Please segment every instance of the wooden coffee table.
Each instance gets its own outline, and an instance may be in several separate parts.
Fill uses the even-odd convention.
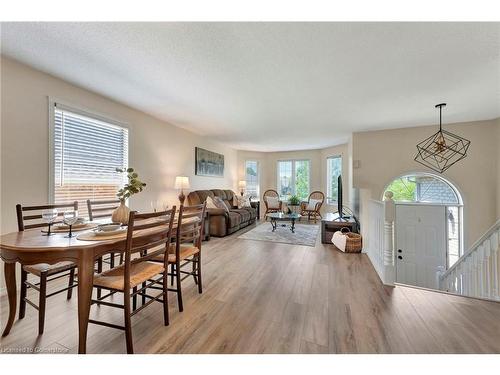
[[[281,221],[284,222],[291,222],[290,229],[292,233],[295,233],[295,222],[301,218],[301,215],[296,213],[287,214],[280,212],[276,212],[274,213],[270,213],[266,215],[271,221],[272,229],[273,233],[276,230],[277,226],[277,222]],[[286,227],[286,224],[281,225]]]

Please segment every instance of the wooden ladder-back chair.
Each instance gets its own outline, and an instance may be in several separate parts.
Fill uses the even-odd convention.
[[[109,294],[98,299],[93,299],[91,303],[124,309],[124,326],[117,325],[107,322],[89,319],[89,323],[101,325],[108,327],[125,330],[127,353],[133,353],[133,346],[131,326],[131,317],[155,301],[163,303],[164,326],[169,324],[167,287],[168,247],[171,241],[172,229],[176,209],[175,205],[172,209],[160,212],[139,214],[135,212],[130,213],[128,224],[124,263],[121,265],[94,276],[93,286],[108,290]],[[136,309],[131,310],[131,299],[138,295],[143,296],[149,300]],[[103,299],[117,292],[123,293],[123,305],[106,301]],[[156,295],[148,295],[148,289],[161,289],[160,293]],[[150,261],[158,258],[163,259],[161,263]],[[161,288],[153,287],[161,284]]]
[[[301,202],[301,216],[307,216],[309,221],[313,217],[316,224],[317,217],[322,218],[320,211],[325,199],[324,193],[320,191],[313,191],[309,196],[307,202]]]
[[[201,258],[201,252],[206,206],[206,202],[205,204],[190,206],[180,206],[175,234],[175,244],[170,245],[169,252],[168,261],[171,267],[169,275],[171,278],[171,286],[173,286],[175,281],[175,288],[169,288],[168,291],[173,291],[177,293],[179,312],[183,311],[182,289],[181,285],[183,280],[192,276],[200,294],[202,293]],[[183,270],[189,264],[193,265],[191,271]],[[159,259],[154,260],[159,262]]]
[[[43,334],[44,328],[46,305],[46,299],[57,294],[67,291],[67,300],[71,299],[72,295],[72,289],[76,286],[75,279],[75,274],[76,264],[69,261],[64,261],[53,264],[48,264],[44,263],[31,265],[23,265],[21,268],[21,287],[20,300],[19,319],[24,319],[26,308],[26,302],[38,310],[39,330],[39,334]],[[41,211],[51,209],[71,209],[78,210],[78,201],[68,203],[32,206],[24,206],[20,204],[16,205],[17,222],[19,232],[28,229],[47,227],[47,223],[39,222],[42,218]],[[57,290],[47,294],[47,285],[49,281],[69,276],[68,286]],[[28,299],[27,294],[28,289],[33,289],[39,292],[39,300],[38,305]],[[28,281],[28,274],[32,274],[39,278],[39,281],[34,283]],[[25,224],[25,221],[32,221],[33,219],[38,221],[32,224]],[[59,212],[57,216],[62,216],[64,212]],[[31,215],[23,215],[28,211]],[[30,211],[37,211],[40,213],[33,213]]]
[[[120,199],[102,200],[90,200],[90,198],[87,202],[88,215],[90,221],[106,219],[110,219],[114,210],[118,207],[120,203]],[[103,262],[109,264],[110,268],[113,268],[115,264],[115,253],[110,253],[110,257],[108,259],[104,259],[100,258],[98,261],[98,272],[102,272],[102,268]],[[123,254],[120,254],[119,263],[120,265],[123,261]]]
[[[277,191],[275,190],[270,189],[265,191],[263,195],[263,199],[265,206],[265,210],[264,219],[267,220],[266,214],[276,212],[281,212],[282,210],[282,203],[279,199],[279,195]],[[265,199],[269,197],[272,198],[277,198],[279,203],[275,206],[269,204],[267,199]]]

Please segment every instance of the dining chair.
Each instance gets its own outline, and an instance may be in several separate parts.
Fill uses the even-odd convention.
[[[75,282],[75,274],[76,264],[69,261],[64,261],[53,264],[44,263],[29,265],[23,265],[21,268],[21,285],[19,319],[24,319],[26,308],[26,302],[38,310],[39,330],[39,334],[42,334],[44,330],[46,303],[47,298],[58,294],[67,291],[67,300],[71,299],[72,295],[72,289],[77,285]],[[16,209],[18,228],[20,232],[28,229],[46,227],[46,223],[40,222],[43,214],[35,212],[52,209],[71,209],[78,210],[78,201],[70,203],[30,206],[24,206],[20,204],[16,204]],[[68,286],[47,294],[47,285],[50,281],[69,276]],[[39,295],[39,301],[37,305],[26,297],[28,289],[32,289],[38,291]],[[31,274],[39,278],[39,281],[33,283],[28,280],[28,274]],[[29,224],[25,224],[25,221],[36,221],[36,223]],[[64,212],[60,212],[57,216],[62,216]],[[24,212],[31,212],[25,216]]]
[[[192,276],[200,294],[202,293],[201,258],[201,253],[204,225],[206,207],[206,203],[200,205],[186,206],[180,205],[175,234],[175,243],[169,246],[168,262],[170,265],[170,270],[169,274],[172,287],[175,279],[175,288],[167,289],[177,293],[178,305],[179,311],[183,312],[182,285],[182,281],[191,276]],[[190,271],[186,271],[185,269],[190,263],[192,267]],[[158,262],[162,260],[157,257],[153,260]]]
[[[282,203],[279,199],[279,195],[277,191],[275,190],[270,189],[265,191],[263,195],[263,199],[265,206],[265,210],[264,219],[267,220],[266,214],[276,212],[281,212],[282,210]]]
[[[171,242],[172,228],[176,207],[171,209],[160,212],[139,214],[133,211],[130,213],[128,222],[124,263],[111,269],[95,275],[93,279],[93,287],[109,290],[109,294],[100,298],[91,300],[93,304],[101,305],[123,309],[124,313],[124,326],[97,320],[91,319],[87,322],[125,331],[127,353],[133,353],[133,346],[131,326],[131,317],[155,301],[163,303],[164,325],[169,325],[167,288],[168,246]],[[135,309],[131,310],[131,299],[137,295],[141,295],[150,300]],[[116,292],[123,293],[123,305],[103,300]],[[146,291],[156,285],[160,285],[161,292],[156,295],[151,295]],[[161,263],[150,261],[154,258],[164,259]],[[146,284],[137,289],[142,283]]]
[[[120,199],[102,200],[92,200],[88,199],[86,202],[88,211],[89,221],[99,220],[111,218],[113,211],[118,207],[120,203]],[[113,268],[115,264],[115,253],[111,253],[108,259],[101,258],[97,260],[98,268],[98,273],[102,272],[103,268],[103,263],[109,264],[110,268]],[[123,253],[120,253],[119,264],[123,263]]]
[[[301,216],[308,216],[308,221],[311,220],[311,215],[314,219],[315,224],[318,217],[322,218],[320,211],[325,199],[324,193],[320,191],[313,191],[309,196],[307,202],[301,202]]]

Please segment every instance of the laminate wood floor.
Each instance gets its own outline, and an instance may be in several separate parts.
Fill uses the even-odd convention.
[[[171,323],[168,327],[163,326],[162,309],[161,304],[153,304],[132,318],[134,348],[136,353],[500,353],[500,303],[482,301],[401,286],[390,288],[381,284],[366,255],[362,254],[344,254],[327,245],[322,245],[319,238],[315,247],[302,246],[238,239],[242,231],[225,238],[215,238],[203,244],[203,263],[204,293],[198,294],[192,279],[184,280],[184,312],[178,313],[174,292],[169,295]],[[15,348],[32,348],[44,352],[77,352],[77,329],[76,296],[69,302],[60,294],[48,300],[45,334],[37,337],[37,312],[28,305],[25,319],[15,322],[10,335],[0,340],[0,352]],[[88,353],[126,353],[124,332],[90,324],[87,347]],[[92,306],[91,316],[122,324],[121,310]],[[2,296],[0,309],[3,329],[8,307],[6,297]]]

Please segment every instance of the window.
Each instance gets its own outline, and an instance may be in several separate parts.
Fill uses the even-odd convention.
[[[277,180],[278,194],[284,199],[293,195],[297,195],[301,199],[307,199],[309,192],[310,168],[310,160],[288,160],[286,161],[278,161]]]
[[[448,183],[441,179],[427,174],[409,175],[403,176],[393,181],[386,189],[392,191],[394,195],[393,198],[395,201],[418,202],[426,203],[457,204],[460,202],[456,192]]]
[[[53,108],[52,141],[52,152],[53,180],[51,191],[55,203],[78,200],[80,215],[84,217],[87,213],[86,199],[115,199],[117,190],[125,183],[125,174],[115,172],[117,168],[128,167],[128,129],[105,120],[56,103]]]
[[[332,204],[337,201],[338,193],[338,178],[342,172],[342,159],[339,155],[334,157],[328,157],[327,160],[327,203]]]
[[[249,160],[245,162],[245,169],[246,191],[247,194],[253,197],[259,197],[259,182],[258,161],[251,161]]]
[[[438,204],[446,205],[446,219],[447,253],[447,264],[448,268],[452,266],[463,253],[462,220],[462,202],[457,190],[447,181],[432,174],[421,173],[419,174],[406,175],[396,179],[389,184],[385,191],[392,191],[394,201],[399,202],[408,202]]]

